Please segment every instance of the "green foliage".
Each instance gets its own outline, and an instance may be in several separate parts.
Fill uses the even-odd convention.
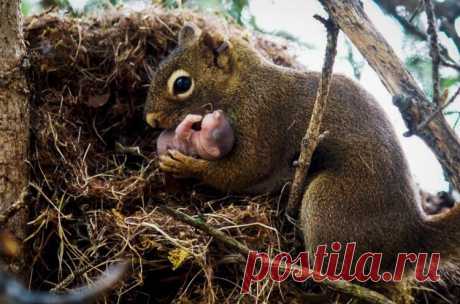
[[[102,11],[116,5],[121,4],[124,0],[87,0],[82,10],[76,10],[72,5],[72,0],[42,0],[38,6],[42,9],[56,8],[61,11],[68,13],[73,16],[80,16],[89,13],[97,11]],[[23,15],[27,15],[31,12],[30,4],[29,0],[25,0],[21,3],[28,5],[23,11]]]
[[[442,77],[441,80],[441,87],[444,91],[444,89],[448,89],[457,85],[460,84],[460,75],[455,75],[457,76],[450,76]]]
[[[231,15],[239,24],[243,24],[243,12],[249,5],[249,1],[247,0],[235,0],[231,1],[228,1],[232,4],[230,4],[230,8],[228,11],[229,15]]]
[[[432,68],[431,58],[423,56],[418,55],[414,55],[408,57],[405,63],[406,66],[409,70],[421,84],[424,89],[426,94],[431,98],[432,96],[432,79],[431,66]],[[460,74],[453,75],[443,75],[443,69],[441,69],[441,76],[440,81],[441,87],[441,93],[445,90],[449,90],[456,87],[460,82]]]
[[[296,43],[304,47],[313,48],[313,46],[302,41],[297,37],[285,31],[267,31],[259,27],[257,23],[254,15],[252,15],[249,9],[249,0],[186,0],[188,1],[183,1],[186,7],[197,9],[204,11],[210,11],[218,13],[231,18],[238,24],[249,28],[252,30],[265,34],[283,38]],[[165,8],[176,8],[180,5],[177,0],[161,0],[159,1]]]
[[[102,11],[119,4],[123,1],[119,0],[89,0],[85,5],[83,11],[83,13],[88,13],[96,11]]]
[[[51,7],[55,7],[62,10],[72,11],[71,0],[42,0],[41,3],[42,7],[46,9]]]
[[[299,45],[308,49],[314,49],[315,47],[311,44],[301,41],[301,39],[297,37],[286,31],[281,30],[269,31],[263,29],[257,24],[255,16],[251,15],[248,22],[244,25],[246,26],[252,30],[258,32],[276,37],[279,37],[295,43]]]
[[[353,47],[352,43],[347,39],[345,39],[345,43],[347,47],[347,54],[345,58],[350,64],[353,70],[354,77],[357,79],[361,79],[361,77],[362,71],[365,66],[366,62],[365,61],[362,57]]]
[[[419,82],[427,95],[431,98],[432,96],[432,89],[431,66],[431,61],[429,57],[422,56],[417,54],[413,55],[409,55],[406,59],[405,64],[408,69],[411,73]]]
[[[21,1],[21,11],[24,16],[25,16],[29,15],[32,8],[32,6],[30,2],[31,1],[26,0],[22,0],[24,1]]]
[[[233,18],[238,24],[243,25],[245,22],[244,17],[244,13],[247,9],[249,5],[249,0],[189,0],[184,2],[187,7],[196,8],[205,11],[212,11],[224,14]],[[176,2],[173,0],[162,0],[164,7],[172,7],[168,6],[168,2]]]
[[[179,6],[179,2],[176,0],[156,0],[158,1],[154,1],[154,3],[160,4],[164,6],[165,8],[172,9],[177,8]]]

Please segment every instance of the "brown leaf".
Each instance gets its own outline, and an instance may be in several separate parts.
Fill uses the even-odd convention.
[[[18,256],[18,255],[20,251],[20,245],[18,241],[14,235],[10,232],[5,230],[0,232],[0,254],[5,256],[14,257]]]
[[[90,107],[97,108],[101,107],[107,103],[111,94],[107,93],[102,95],[97,95],[91,96],[88,98],[87,103]]]

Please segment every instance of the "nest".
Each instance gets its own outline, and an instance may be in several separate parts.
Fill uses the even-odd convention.
[[[25,24],[25,38],[28,45],[31,65],[29,80],[32,85],[31,120],[31,191],[32,219],[29,226],[30,235],[25,244],[31,248],[33,264],[30,280],[34,288],[59,291],[87,284],[110,264],[121,259],[132,260],[130,274],[116,291],[105,299],[109,302],[147,303],[151,298],[160,303],[181,302],[213,303],[224,299],[232,303],[240,298],[239,289],[244,263],[232,251],[205,234],[167,216],[158,209],[158,205],[167,204],[190,214],[198,214],[207,223],[227,232],[253,249],[280,250],[280,237],[272,222],[279,216],[273,206],[277,201],[277,196],[240,197],[224,196],[193,182],[165,177],[158,169],[154,143],[158,135],[145,125],[142,114],[151,72],[176,45],[177,32],[185,22],[191,21],[203,28],[222,27],[231,35],[250,35],[241,28],[216,16],[204,16],[188,10],[168,11],[156,7],[140,12],[114,11],[103,17],[78,19],[48,13],[28,19]],[[286,52],[286,45],[274,43],[262,37],[254,37],[255,44],[269,58],[280,65],[293,66],[297,62]],[[270,284],[260,289],[257,297],[263,299],[276,292]]]
[[[205,29],[222,28],[231,35],[250,35],[258,48],[267,58],[280,65],[299,66],[287,49],[287,44],[249,33],[223,17],[201,14],[188,10],[165,10],[154,7],[140,12],[113,11],[102,17],[75,19],[51,12],[29,18],[25,24],[25,38],[28,45],[31,68],[28,76],[31,86],[31,144],[30,148],[31,190],[29,200],[31,207],[30,235],[26,241],[31,253],[32,266],[30,276],[31,287],[45,290],[61,291],[89,283],[111,264],[125,258],[131,261],[131,271],[122,283],[101,302],[114,303],[178,303],[254,302],[255,298],[262,302],[305,302],[305,294],[273,283],[260,284],[251,295],[241,297],[240,290],[245,262],[235,252],[203,233],[163,213],[158,206],[167,205],[199,217],[208,224],[226,232],[252,249],[271,252],[295,248],[291,237],[283,238],[278,231],[280,214],[279,207],[284,200],[281,194],[241,197],[223,195],[189,180],[175,180],[162,174],[158,169],[155,142],[158,135],[145,125],[142,114],[151,72],[176,45],[177,32],[185,22],[190,21]],[[326,292],[318,286],[310,286],[317,294]]]

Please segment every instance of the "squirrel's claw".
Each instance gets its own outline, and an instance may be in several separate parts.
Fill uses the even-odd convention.
[[[159,157],[159,165],[161,170],[165,172],[170,173],[177,177],[198,177],[203,174],[207,170],[208,166],[208,160],[198,159],[186,155],[176,150],[168,150],[168,154],[164,154]]]

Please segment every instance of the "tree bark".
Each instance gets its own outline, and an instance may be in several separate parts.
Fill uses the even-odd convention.
[[[365,13],[362,6],[358,0],[321,0],[322,4],[334,20],[367,60],[369,64],[377,73],[383,84],[394,97],[394,102],[398,107],[406,124],[409,129],[409,133],[418,135],[432,150],[441,164],[448,179],[454,188],[460,191],[460,141],[453,130],[449,125],[442,114],[435,116],[425,127],[418,129],[419,125],[436,110],[435,105],[430,103],[411,75],[404,67],[394,51],[378,31]]]
[[[22,193],[25,191],[28,183],[27,166],[25,161],[27,157],[29,121],[28,104],[28,91],[26,79],[24,72],[25,62],[25,47],[22,32],[22,18],[20,10],[20,0],[0,0],[0,213],[2,213],[23,197]],[[27,217],[26,211],[23,209],[10,218],[7,227],[19,240],[19,246],[25,237],[25,228]],[[18,271],[22,266],[23,257],[21,249],[16,259],[10,264],[13,271]]]
[[[320,133],[321,126],[323,117],[326,110],[327,104],[333,72],[333,67],[337,51],[337,41],[339,32],[339,28],[331,19],[325,20],[318,16],[314,17],[324,24],[327,29],[327,43],[324,62],[322,72],[314,105],[313,110],[308,127],[301,143],[301,150],[297,166],[291,186],[290,193],[286,209],[286,215],[290,221],[297,218],[306,184],[307,174],[310,167],[313,154],[324,135]]]

